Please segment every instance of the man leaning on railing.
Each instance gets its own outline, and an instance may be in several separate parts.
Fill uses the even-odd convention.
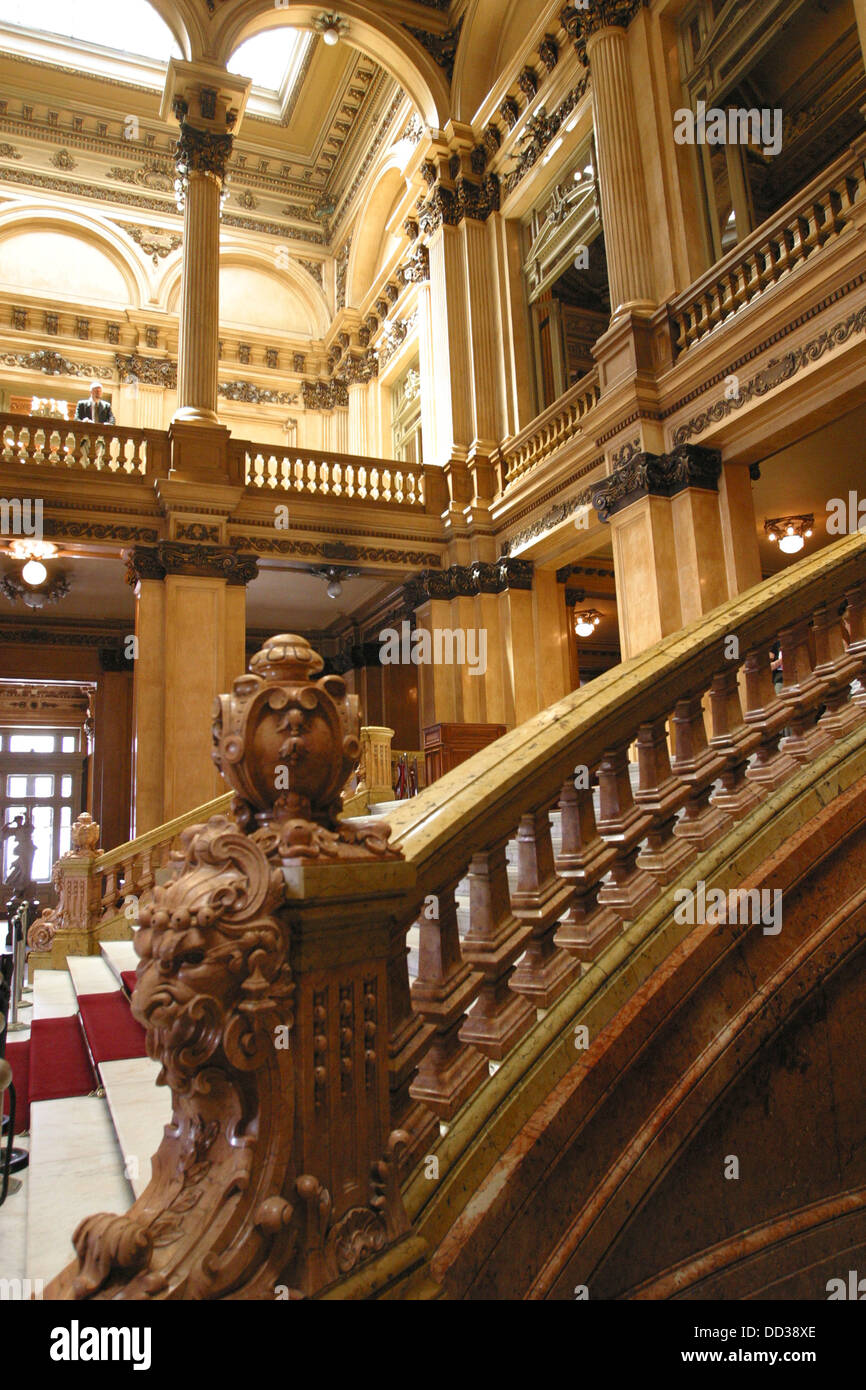
[[[113,425],[116,423],[110,403],[101,400],[103,388],[100,382],[92,381],[90,387],[89,397],[81,400],[77,403],[75,419],[81,421],[89,420],[97,424]]]

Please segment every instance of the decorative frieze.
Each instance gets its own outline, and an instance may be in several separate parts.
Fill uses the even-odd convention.
[[[167,390],[176,390],[178,368],[176,362],[170,359],[147,358],[134,353],[129,355],[115,354],[115,360],[120,380],[125,385],[143,384],[162,387]]]
[[[558,133],[562,125],[568,118],[586,92],[588,78],[585,74],[576,86],[571,90],[552,114],[548,115],[545,107],[541,107],[537,114],[528,120],[520,141],[522,148],[514,168],[506,177],[506,188],[509,193],[513,191],[529,171],[537,162]]]
[[[322,262],[308,259],[299,258],[299,263],[312,278],[318,283],[321,288],[324,284],[324,267]]]
[[[369,350],[362,357],[350,353],[345,364],[345,379],[348,385],[370,382],[378,376],[379,366],[379,361],[376,354],[373,350]]]
[[[49,163],[55,168],[66,171],[71,171],[77,168],[77,162],[68,149],[61,147],[50,158]]]
[[[12,327],[19,331],[23,331],[27,329],[29,316],[26,308],[14,306],[11,312],[11,317]]]
[[[330,560],[341,560],[346,559],[363,561],[373,564],[389,564],[401,568],[420,566],[431,569],[441,566],[441,558],[438,553],[415,550],[396,550],[375,546],[354,545],[349,546],[339,542],[316,542],[293,538],[275,537],[272,530],[259,535],[231,535],[230,546],[239,550],[255,551],[262,554],[319,558]]]

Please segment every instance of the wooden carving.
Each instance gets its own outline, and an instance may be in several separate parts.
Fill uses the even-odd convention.
[[[378,1003],[386,998],[388,934],[364,884],[353,886],[358,863],[397,858],[382,822],[347,833],[333,820],[344,775],[357,756],[356,713],[338,677],[311,682],[322,662],[298,637],[273,638],[216,708],[215,758],[238,793],[238,821],[220,815],[184,831],[171,878],[143,902],[135,944],[140,960],[132,1012],[146,1029],[148,1054],[161,1065],[158,1083],[171,1087],[174,1112],[154,1161],[150,1185],[125,1215],[96,1214],[80,1223],[73,1238],[77,1259],[48,1286],[45,1297],[71,1299],[291,1299],[313,1295],[398,1239],[409,1228],[400,1197],[399,1166],[407,1136],[388,1125],[387,1033]],[[339,909],[287,898],[285,870],[309,859],[348,876]],[[331,943],[348,920],[353,943],[335,952]],[[279,789],[278,767],[289,767],[289,786]]]
[[[79,874],[73,877],[66,872],[70,860],[74,860],[79,868],[87,869],[103,852],[99,847],[100,827],[88,813],[81,813],[72,825],[70,834],[71,848],[55,862],[52,872],[52,884],[59,898],[55,907],[44,909],[27,931],[27,946],[41,952],[48,951],[59,929],[87,929],[91,924],[92,913],[98,899],[98,884]]]

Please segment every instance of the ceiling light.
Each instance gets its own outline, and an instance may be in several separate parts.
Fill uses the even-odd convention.
[[[575,614],[574,626],[577,635],[584,638],[592,636],[595,630],[599,625],[601,621],[601,615],[595,610],[590,609]]]
[[[345,37],[349,30],[348,22],[338,14],[323,12],[313,22],[313,26],[320,35],[327,46],[332,47],[336,45],[341,37]]]
[[[329,597],[333,599],[339,598],[343,591],[342,586],[338,579],[333,579],[328,583],[326,592]]]
[[[24,566],[21,572],[22,576],[26,583],[36,588],[43,583],[47,577],[47,569],[39,560],[31,559]]]
[[[770,543],[777,543],[783,554],[794,555],[803,550],[806,539],[811,538],[814,516],[810,514],[784,517],[765,520],[764,529]]]
[[[335,46],[339,41],[339,33],[335,28],[328,27],[324,31],[322,36],[324,43],[328,46]]]

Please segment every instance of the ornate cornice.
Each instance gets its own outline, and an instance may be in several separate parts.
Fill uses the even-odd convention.
[[[115,354],[115,359],[120,381],[124,384],[142,384],[159,386],[170,391],[177,387],[178,364],[170,359],[159,359],[141,356],[134,353],[129,355]]]
[[[588,83],[588,76],[586,73],[563,99],[553,113],[549,115],[543,105],[534,117],[529,118],[520,140],[522,147],[515,166],[505,178],[506,192],[512,192],[536,163],[553,140],[563,124],[584,96]]]
[[[118,541],[126,543],[155,543],[159,538],[159,531],[155,527],[112,523],[100,523],[89,521],[76,521],[59,518],[45,517],[42,530],[47,538],[81,539],[103,541]]]
[[[508,590],[531,591],[534,567],[531,561],[502,556],[494,562],[475,562],[468,566],[453,566],[447,570],[425,571],[409,580],[403,590],[405,611],[412,612],[429,600],[449,600],[459,597],[471,597],[480,594],[498,594]]]
[[[462,14],[456,25],[444,33],[432,33],[421,28],[408,24],[403,25],[422,45],[444,71],[449,83],[452,82],[457,49],[463,22]]]
[[[220,133],[198,128],[184,119],[181,123],[176,148],[176,164],[178,171],[211,175],[222,181],[225,177],[227,163],[232,151],[233,137],[228,133]]]
[[[626,29],[640,9],[648,5],[650,0],[591,0],[590,4],[580,7],[569,5],[560,12],[560,20],[566,32],[573,41],[575,49],[582,64],[588,65],[587,42],[594,34],[604,28],[616,27]]]
[[[437,553],[418,550],[392,550],[384,548],[360,545],[344,545],[339,542],[318,542],[279,538],[267,534],[262,536],[250,535],[232,535],[229,542],[233,548],[277,555],[311,557],[333,560],[349,559],[377,564],[391,564],[402,567],[422,565],[430,568],[441,565],[441,558]]]
[[[602,521],[608,521],[610,517],[643,497],[654,496],[671,498],[689,487],[717,491],[721,468],[721,455],[719,451],[692,445],[682,445],[665,456],[642,452],[619,466],[606,478],[581,494],[579,499],[582,503],[591,502]]]
[[[224,578],[230,586],[244,586],[253,580],[258,572],[258,561],[254,555],[240,554],[234,548],[176,541],[161,541],[155,547],[135,546],[125,553],[128,582],[133,585],[142,580],[164,580],[168,574],[212,578]]]

